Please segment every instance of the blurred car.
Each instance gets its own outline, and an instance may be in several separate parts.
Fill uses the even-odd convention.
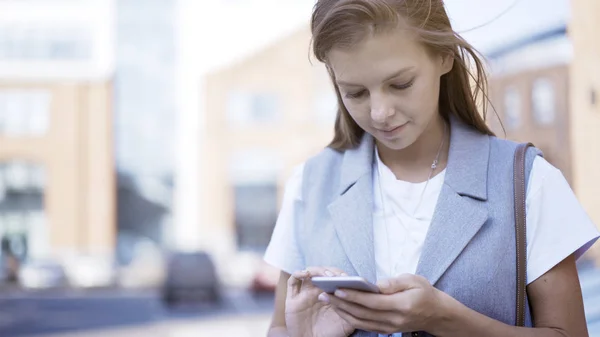
[[[179,252],[171,255],[167,261],[166,277],[162,291],[162,297],[164,302],[169,306],[174,305],[181,301],[195,301],[215,303],[219,302],[221,298],[219,281],[214,263],[210,256],[206,252],[183,253]]]
[[[20,285],[25,288],[34,289],[43,289],[64,287],[68,285],[68,282],[64,267],[55,261],[51,260],[34,260],[25,262],[20,268],[18,274],[18,280]]]
[[[114,264],[110,259],[94,256],[87,256],[78,256],[67,261],[65,270],[70,286],[78,288],[103,288],[113,286],[116,282],[116,273]]]
[[[20,263],[18,259],[14,255],[8,254],[3,254],[0,259],[0,283],[5,284],[12,284],[17,283],[18,279],[18,271],[20,267]]]
[[[265,293],[272,293],[275,291],[279,278],[280,274],[280,270],[270,265],[265,262],[263,262],[254,276],[250,287],[251,291],[256,294]]]
[[[9,273],[8,269],[7,264],[3,258],[0,258],[0,286],[6,285],[9,281]]]

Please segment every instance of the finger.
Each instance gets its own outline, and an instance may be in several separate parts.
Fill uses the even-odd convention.
[[[330,277],[337,276],[347,276],[347,274],[342,270],[338,268],[332,267],[308,267],[307,270],[310,274],[312,276],[326,276]]]
[[[316,276],[335,276],[335,273],[327,268],[323,267],[316,267],[312,266],[314,267],[309,267],[304,270],[293,272],[288,280],[288,297],[293,298],[301,293],[303,289],[309,289],[313,287],[312,282],[310,282],[311,277]]]
[[[303,289],[313,289],[313,285],[310,279],[314,276],[329,276],[331,277],[336,276],[347,275],[341,269],[333,267],[317,267],[313,266],[305,269],[306,270],[298,271],[294,272],[290,277],[288,281],[288,298],[293,298],[302,292]]]
[[[297,296],[300,292],[303,281],[305,279],[309,276],[309,274],[306,270],[304,271],[297,271],[290,275],[287,286],[288,286],[287,292],[288,296],[288,298],[293,298]]]
[[[364,307],[371,309],[385,311],[394,309],[393,300],[390,296],[382,294],[377,294],[347,289],[340,289],[335,292],[333,297],[340,299],[346,302],[357,304]]]
[[[367,319],[359,318],[344,310],[340,308],[333,307],[336,313],[343,319],[350,324],[353,328],[385,335],[394,333],[393,331],[394,329],[386,324],[381,322],[368,320]]]
[[[380,321],[382,317],[385,312],[368,308],[359,304],[354,303],[346,301],[335,296],[330,296],[329,301],[331,305],[344,311],[350,314],[355,317],[366,320],[375,321]]]
[[[310,277],[310,273],[307,269],[305,270],[297,271],[290,275],[293,277],[297,279],[302,280],[306,279]]]
[[[348,274],[343,270],[339,268],[333,267],[326,267],[327,270],[332,272],[335,274],[332,276],[348,276]]]
[[[411,274],[403,274],[396,277],[381,281],[377,283],[378,287],[379,287],[382,294],[393,294],[399,292],[405,291],[419,286],[421,281],[418,276]]]

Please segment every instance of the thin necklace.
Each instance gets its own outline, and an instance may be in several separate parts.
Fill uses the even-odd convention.
[[[386,214],[387,214],[385,204],[385,202],[381,185],[381,174],[380,169],[379,160],[376,159],[376,166],[378,178],[378,185],[379,191],[383,214],[384,225],[386,236],[388,256],[389,270],[388,277],[393,277],[393,271],[395,263],[393,263],[391,256],[391,247]],[[437,167],[439,162],[439,158],[445,141],[447,127],[444,123],[444,131],[442,139],[435,158],[432,163],[430,172],[426,183],[421,194],[419,204],[418,202],[417,206],[414,211],[415,215],[420,206],[426,189]],[[397,218],[401,225],[406,231],[407,235],[411,236],[410,232],[399,217]],[[416,242],[415,239],[411,241]],[[377,151],[377,148],[374,149]]]
[[[423,200],[424,194],[433,175],[438,165],[441,152],[442,149],[445,143],[446,133],[446,126],[444,123],[444,131],[442,139],[435,158],[433,162],[432,163],[430,172],[427,180],[420,197],[419,202],[415,208],[415,209],[412,214],[416,214],[420,207]]]

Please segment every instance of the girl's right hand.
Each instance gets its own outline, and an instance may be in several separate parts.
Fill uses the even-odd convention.
[[[312,284],[311,277],[316,276],[347,276],[344,272],[336,268],[312,267],[306,270],[293,273],[288,280],[287,296],[285,306],[285,317],[288,334],[292,337],[347,337],[355,330],[349,323],[342,318],[332,309],[331,305],[318,300],[319,295],[324,292]]]

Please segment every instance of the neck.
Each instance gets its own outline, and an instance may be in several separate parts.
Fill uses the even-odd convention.
[[[397,179],[415,182],[419,182],[426,180],[431,170],[431,166],[439,151],[439,161],[435,172],[439,172],[445,168],[447,161],[447,155],[449,147],[450,130],[441,116],[438,115],[427,127],[416,141],[407,148],[400,150],[389,149],[377,141],[377,147],[379,155],[384,164],[395,174]],[[441,147],[443,141],[443,146]]]

